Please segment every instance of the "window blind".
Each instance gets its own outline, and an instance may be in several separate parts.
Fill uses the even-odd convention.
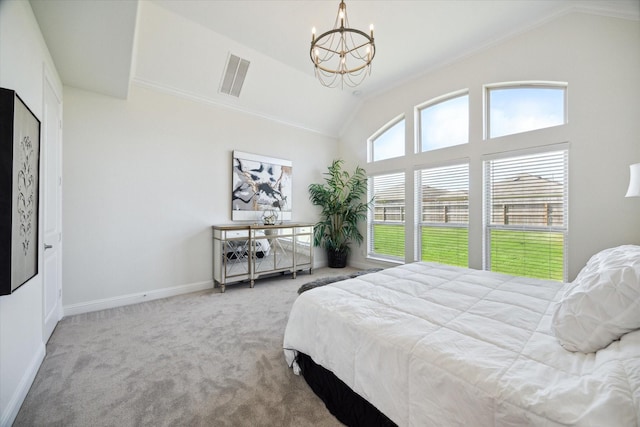
[[[565,259],[568,211],[568,150],[560,150],[521,156],[485,161],[485,269],[518,275],[565,281]]]
[[[405,249],[405,211],[406,207],[405,198],[405,173],[394,173],[384,175],[372,176],[369,180],[369,195],[373,202],[372,210],[369,215],[368,233],[369,255],[386,257],[404,260]]]
[[[455,165],[416,170],[415,200],[417,225],[416,230],[416,249],[417,259],[461,266],[468,266],[468,237],[469,203],[468,197],[469,189],[469,167],[467,163]]]

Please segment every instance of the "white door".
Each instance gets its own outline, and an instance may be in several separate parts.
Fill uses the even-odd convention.
[[[61,272],[62,236],[61,229],[62,225],[61,214],[62,182],[61,178],[62,154],[62,108],[60,100],[45,72],[43,120],[41,127],[41,135],[43,171],[42,183],[43,187],[44,217],[43,243],[42,248],[44,252],[43,283],[44,288],[43,297],[43,310],[44,314],[43,341],[47,342],[62,316],[62,303]]]

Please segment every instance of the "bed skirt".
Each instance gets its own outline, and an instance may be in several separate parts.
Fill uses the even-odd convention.
[[[308,355],[298,352],[297,362],[306,381],[315,394],[324,402],[328,410],[342,423],[351,427],[372,427],[376,426],[385,427],[397,427],[394,423],[369,402],[356,393],[330,371],[315,363]]]

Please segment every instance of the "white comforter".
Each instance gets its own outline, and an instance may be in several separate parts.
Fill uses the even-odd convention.
[[[285,356],[289,366],[295,366],[295,351],[306,353],[317,363],[328,369],[400,426],[546,426],[569,425],[592,426],[640,426],[640,331],[631,332],[594,354],[572,353],[560,347],[550,328],[551,314],[566,285],[559,283],[419,262],[398,267],[313,289],[300,295],[293,305],[284,338]]]

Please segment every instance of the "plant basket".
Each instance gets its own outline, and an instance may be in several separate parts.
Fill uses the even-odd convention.
[[[328,267],[333,268],[342,268],[346,267],[347,263],[347,255],[348,255],[347,251],[327,250]]]

